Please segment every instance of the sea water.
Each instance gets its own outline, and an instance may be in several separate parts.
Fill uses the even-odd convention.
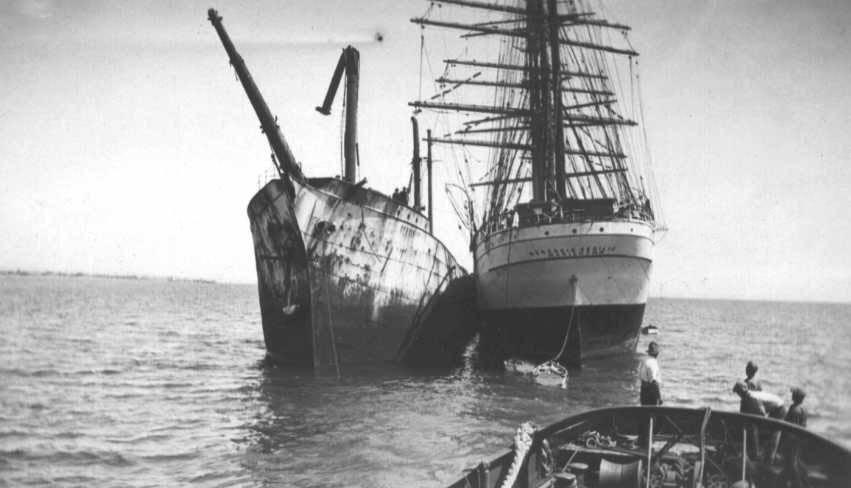
[[[581,370],[572,369],[565,388],[538,384],[527,374],[478,370],[469,364],[450,370],[414,371],[394,366],[344,368],[341,378],[314,375],[312,371],[270,367],[265,361],[256,286],[181,281],[0,275],[0,485],[119,486],[441,486],[459,477],[464,469],[504,451],[511,444],[514,428],[527,419],[542,425],[589,408],[638,403],[637,368],[649,339],[661,344],[662,394],[666,405],[736,410],[739,401],[730,389],[743,375],[746,361],[755,360],[764,389],[788,398],[791,385],[805,388],[810,429],[851,448],[851,304],[836,304],[650,299],[644,321],[659,326],[659,335],[641,337],[636,354],[588,362]]]

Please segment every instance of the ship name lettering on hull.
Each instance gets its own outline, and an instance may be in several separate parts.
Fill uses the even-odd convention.
[[[587,246],[583,247],[569,247],[533,249],[528,253],[532,257],[571,257],[594,256],[601,256],[609,254],[614,254],[616,251],[616,246]]]

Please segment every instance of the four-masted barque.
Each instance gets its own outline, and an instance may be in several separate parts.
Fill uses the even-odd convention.
[[[627,39],[628,26],[606,20],[584,0],[517,0],[506,2],[433,0],[427,14],[411,21],[422,26],[460,30],[469,47],[465,47],[462,56],[444,60],[445,71],[436,79],[436,95],[410,102],[414,108],[431,110],[445,118],[439,127],[455,127],[444,135],[429,138],[430,143],[452,146],[469,169],[468,201],[463,218],[469,226],[474,257],[478,307],[484,321],[479,347],[490,357],[522,357],[539,360],[554,359],[567,363],[595,356],[635,349],[645,308],[657,232],[661,230],[657,200],[643,133],[637,128],[641,119],[640,93],[637,89],[637,54]],[[476,19],[465,23],[465,14]]]

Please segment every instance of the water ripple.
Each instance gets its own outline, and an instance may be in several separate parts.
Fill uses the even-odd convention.
[[[641,355],[587,363],[581,370],[572,370],[566,390],[542,386],[522,375],[462,368],[452,371],[414,371],[385,366],[346,371],[342,378],[314,376],[313,371],[276,368],[265,362],[255,287],[199,283],[5,276],[0,283],[0,485],[163,486],[382,486],[447,484],[464,469],[508,447],[516,424],[529,419],[542,425],[589,408],[637,402],[636,371]],[[851,447],[851,377],[835,372],[851,370],[851,306],[843,305],[671,300],[651,300],[646,321],[658,325],[665,404],[736,409],[739,403],[730,390],[750,358],[758,362],[764,387],[787,397],[790,385],[807,388],[811,429]],[[644,350],[648,338],[643,337],[638,350]]]

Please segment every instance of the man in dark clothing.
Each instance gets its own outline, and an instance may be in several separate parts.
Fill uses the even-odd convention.
[[[758,370],[758,366],[752,361],[748,361],[746,368],[746,377],[743,382],[747,391],[761,391],[762,389],[760,383],[753,378]],[[749,413],[760,414],[759,409],[752,400],[748,400],[745,396],[739,395],[742,397],[740,403],[740,413]]]
[[[739,395],[741,400],[740,407],[740,413],[750,414],[779,419],[783,419],[786,414],[786,410],[780,397],[771,393],[757,390],[749,390],[746,381],[738,381],[733,388],[733,392]],[[749,455],[758,457],[760,453],[759,441],[760,442],[759,430],[756,425],[751,425],[749,436],[751,440],[748,444]]]
[[[792,480],[792,486],[797,487],[807,486],[804,481],[804,477],[801,469],[799,460],[801,448],[799,440],[795,435],[785,439],[783,443],[784,468],[787,476]],[[807,416],[802,404],[806,394],[801,388],[791,387],[792,400],[792,404],[785,417],[785,421],[806,428]]]
[[[792,398],[792,404],[785,417],[785,421],[798,425],[802,427],[806,427],[807,420],[807,416],[806,412],[802,406],[806,393],[800,388],[794,386],[791,390]]]

